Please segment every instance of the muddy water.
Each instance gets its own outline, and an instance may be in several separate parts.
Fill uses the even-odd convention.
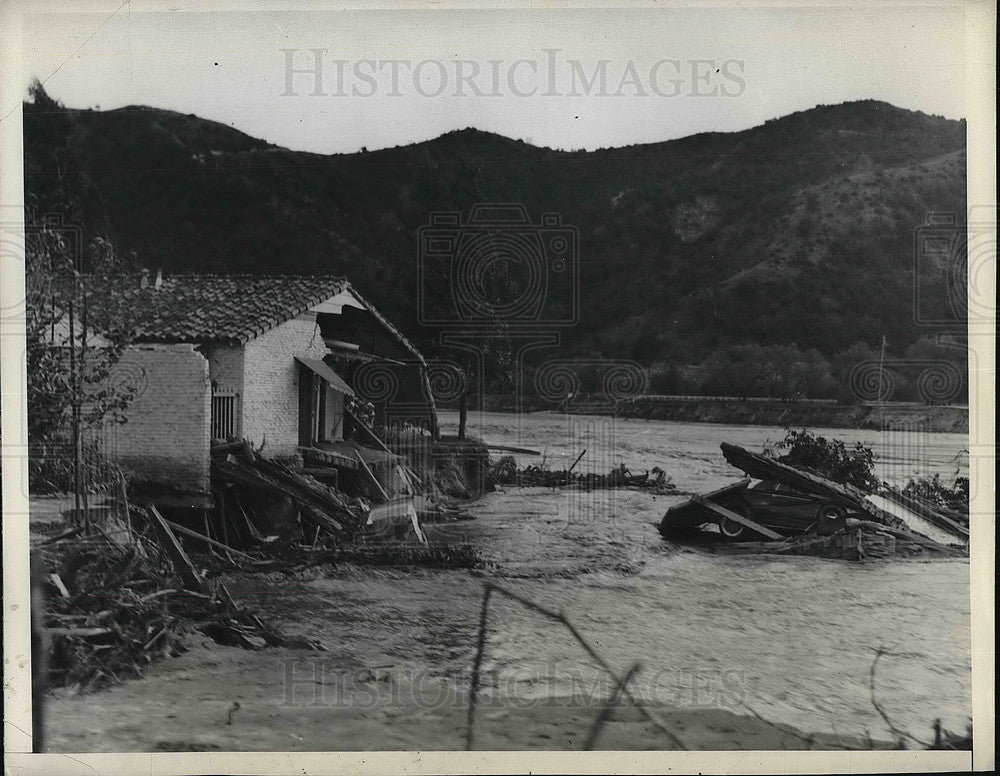
[[[432,529],[436,541],[472,541],[495,563],[500,582],[548,606],[563,610],[622,671],[637,660],[644,664],[636,687],[649,699],[685,706],[751,707],[770,719],[808,730],[884,737],[887,729],[871,703],[869,675],[876,648],[887,649],[876,674],[876,696],[898,726],[925,738],[935,717],[962,730],[970,710],[970,682],[968,562],[961,560],[856,564],[805,558],[719,557],[668,545],[653,527],[667,507],[681,499],[628,491],[584,493],[535,488],[490,494],[474,507],[479,520]],[[661,465],[683,491],[707,491],[742,476],[723,460],[717,445],[724,439],[753,449],[782,435],[780,429],[549,415],[518,416],[492,413],[471,417],[469,430],[490,442],[542,449],[550,465],[562,469],[587,447],[580,470],[604,471],[622,461],[635,472]],[[560,629],[510,603],[497,602],[486,661],[495,691],[512,695],[557,697],[600,685],[599,674]],[[874,447],[881,477],[903,482],[912,475],[964,471],[966,438],[960,435],[831,430],[826,435]],[[452,606],[467,610],[458,633],[449,633],[446,606],[434,623],[436,644],[467,644],[477,596],[463,585],[439,585],[449,573],[413,581],[432,599],[448,590]],[[443,673],[468,671],[466,650],[457,651],[453,665],[445,653],[437,665]],[[444,415],[446,433],[457,418]]]
[[[893,651],[879,662],[875,693],[898,727],[927,738],[934,718],[963,731],[970,704],[968,563],[962,561],[851,563],[804,558],[722,557],[667,544],[653,527],[668,506],[682,499],[632,491],[582,492],[511,488],[473,503],[474,521],[427,527],[433,542],[472,541],[494,565],[481,576],[458,570],[317,569],[305,576],[232,574],[230,591],[285,631],[320,639],[331,651],[247,650],[209,645],[152,666],[144,679],[93,695],[53,698],[49,708],[54,751],[142,751],[194,743],[225,750],[435,749],[463,747],[466,701],[485,577],[567,616],[618,672],[642,662],[634,687],[693,748],[803,748],[807,745],[749,717],[749,710],[804,732],[892,739],[871,703],[869,673],[877,647]],[[577,748],[610,690],[608,679],[561,627],[500,597],[491,603],[483,672],[485,695],[480,717],[484,748]],[[688,493],[716,488],[741,476],[723,461],[717,445],[724,439],[755,449],[781,435],[780,429],[544,415],[492,415],[472,416],[469,429],[490,441],[545,450],[550,465],[563,468],[587,447],[581,469],[602,472],[622,461],[636,472],[658,464]],[[935,471],[947,475],[963,463],[964,436],[878,433],[837,430],[829,435],[873,445],[883,477],[898,480]],[[602,743],[614,750],[672,745],[619,709]],[[445,414],[446,432],[458,423],[454,415]],[[232,722],[233,700],[242,706]]]

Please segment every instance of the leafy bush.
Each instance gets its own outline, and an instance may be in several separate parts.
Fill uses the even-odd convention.
[[[951,485],[946,484],[936,472],[931,478],[924,477],[910,480],[903,490],[904,494],[917,497],[941,506],[946,507],[965,514],[969,512],[969,477],[956,477]]]
[[[47,494],[72,493],[74,489],[74,459],[72,445],[64,439],[57,437],[43,441],[32,443],[29,454],[29,489],[32,494]],[[83,491],[92,494],[116,492],[124,473],[104,456],[97,441],[89,440],[83,443],[81,457],[81,472]]]
[[[859,442],[848,448],[843,441],[830,440],[804,429],[799,431],[788,428],[784,439],[774,445],[765,447],[764,452],[780,462],[799,468],[805,469],[838,483],[847,484],[869,492],[877,490],[881,485],[874,472],[874,454],[872,450]]]

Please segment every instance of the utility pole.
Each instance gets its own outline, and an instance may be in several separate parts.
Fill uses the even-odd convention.
[[[879,378],[878,382],[879,398],[879,405],[884,404],[883,394],[882,394],[884,382],[883,383],[884,365],[884,361],[886,346],[887,344],[885,335],[883,334],[881,346],[881,352],[879,368]]]

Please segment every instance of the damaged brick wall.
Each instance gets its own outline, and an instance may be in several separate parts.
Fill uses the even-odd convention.
[[[105,429],[104,447],[108,455],[128,471],[132,480],[169,484],[182,489],[207,491],[209,483],[210,390],[208,360],[192,345],[137,345],[127,349],[114,372],[135,383],[137,393],[125,412],[127,423]]]

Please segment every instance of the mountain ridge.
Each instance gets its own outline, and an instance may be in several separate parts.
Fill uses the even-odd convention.
[[[550,309],[563,314],[574,303],[584,312],[578,325],[561,331],[566,352],[589,358],[627,355],[647,364],[697,361],[732,343],[796,344],[831,357],[857,344],[874,345],[886,334],[900,351],[934,332],[913,321],[914,232],[932,211],[965,212],[965,123],[868,100],[803,110],[742,131],[701,133],[673,140],[588,151],[550,149],[468,127],[409,145],[337,155],[290,151],[218,122],[142,105],[99,112],[25,103],[25,183],[28,197],[44,203],[59,169],[50,162],[54,153],[71,154],[71,168],[87,180],[95,200],[93,221],[124,251],[135,251],[144,267],[174,271],[326,271],[346,274],[420,346],[433,349],[439,330],[421,325],[418,304],[421,269],[417,235],[434,211],[468,212],[479,202],[521,202],[536,223],[543,213],[556,212],[579,233],[579,299],[564,287],[553,290]],[[927,277],[933,305],[944,305],[949,290]]]

